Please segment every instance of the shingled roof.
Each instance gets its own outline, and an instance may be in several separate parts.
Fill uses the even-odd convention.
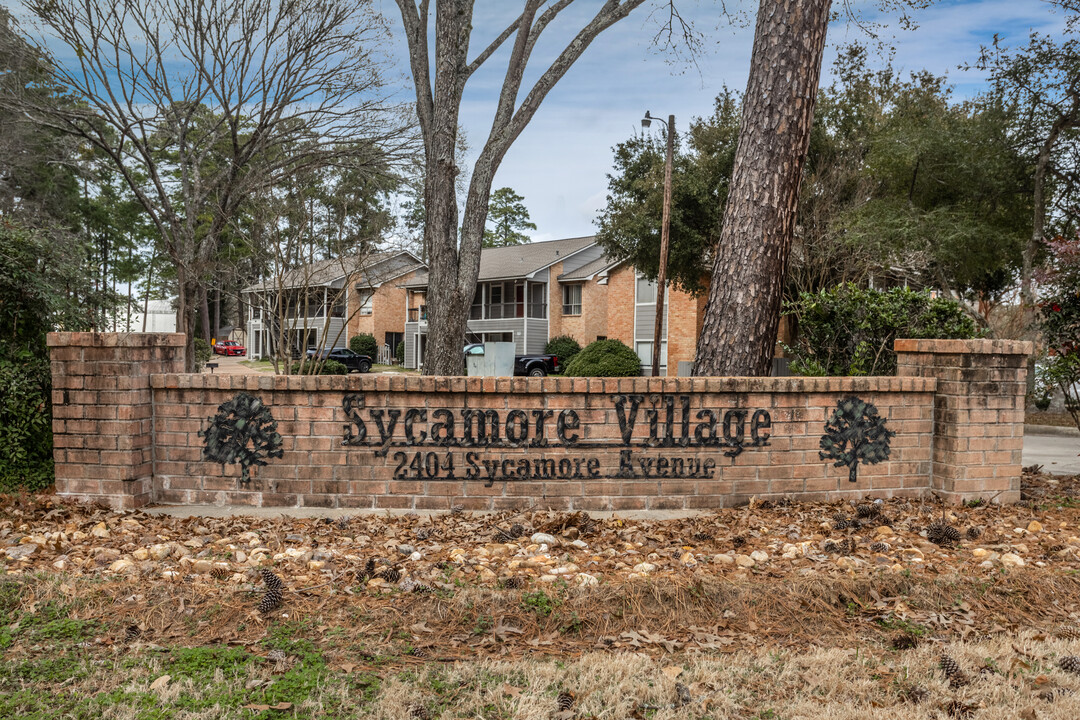
[[[478,279],[480,282],[523,278],[563,260],[570,256],[595,244],[595,236],[581,237],[531,243],[495,248],[482,249]],[[420,273],[408,286],[413,287],[426,285],[428,281],[427,273]]]
[[[348,257],[323,260],[286,272],[278,279],[270,279],[245,288],[245,293],[269,289],[330,286],[341,287],[347,277],[356,288],[372,288],[422,266],[419,260],[406,251],[373,252],[360,257]]]
[[[624,261],[612,257],[608,255],[603,256],[570,271],[563,273],[558,276],[558,281],[565,281],[588,280],[593,276],[609,269],[619,264]]]

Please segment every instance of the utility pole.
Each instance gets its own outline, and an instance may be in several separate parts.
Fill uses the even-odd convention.
[[[666,122],[667,128],[667,138],[662,215],[661,241],[656,299],[656,311],[652,360],[652,376],[658,377],[660,373],[660,364],[665,296],[670,237],[670,221],[672,186],[672,174],[675,118],[672,113]],[[648,128],[652,120],[665,121],[654,117],[647,111],[642,121],[642,128]]]

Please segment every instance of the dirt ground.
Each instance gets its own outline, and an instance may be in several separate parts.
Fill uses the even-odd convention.
[[[49,496],[6,497],[0,505],[0,717],[51,718],[985,718],[1080,718],[1080,656],[1080,602],[1080,479],[1027,474],[1020,505],[943,506],[934,500],[865,502],[862,506],[753,502],[747,506],[676,520],[593,519],[583,514],[525,513],[341,518],[179,518],[64,504]]]

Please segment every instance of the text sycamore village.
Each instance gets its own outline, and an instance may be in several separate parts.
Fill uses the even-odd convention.
[[[621,448],[617,478],[712,478],[717,464],[714,458],[678,457],[633,457],[630,448],[724,448],[724,455],[734,459],[747,447],[768,446],[772,421],[769,411],[762,409],[702,409],[692,412],[690,396],[660,394],[646,395],[609,395],[618,419],[620,438],[611,440],[588,440],[581,438],[581,421],[578,411],[566,408],[558,413],[542,409],[511,409],[503,415],[495,409],[408,408],[404,409],[367,408],[362,394],[346,394],[342,405],[350,424],[344,425],[344,446],[377,446],[376,455],[385,457],[393,447],[441,447],[542,449],[551,445],[579,449]],[[600,459],[593,457],[551,459],[542,457],[483,458],[479,452],[469,451],[455,460],[453,452],[396,451],[391,458],[397,463],[394,479],[450,479],[485,480],[487,485],[504,480],[601,478]]]

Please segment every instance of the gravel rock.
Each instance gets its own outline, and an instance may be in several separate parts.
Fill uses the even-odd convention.
[[[38,545],[31,543],[24,544],[7,548],[3,551],[10,560],[17,561],[23,560],[28,558],[38,550]]]
[[[1010,567],[1021,567],[1025,566],[1025,562],[1019,555],[1012,553],[1005,553],[1000,556],[1000,561],[1003,566]]]
[[[546,544],[550,547],[555,545],[557,541],[555,537],[549,534],[539,532],[532,535],[530,539],[531,543],[538,545]]]
[[[735,563],[740,567],[747,568],[751,568],[756,564],[755,560],[751,557],[744,554],[740,554],[735,556]]]

